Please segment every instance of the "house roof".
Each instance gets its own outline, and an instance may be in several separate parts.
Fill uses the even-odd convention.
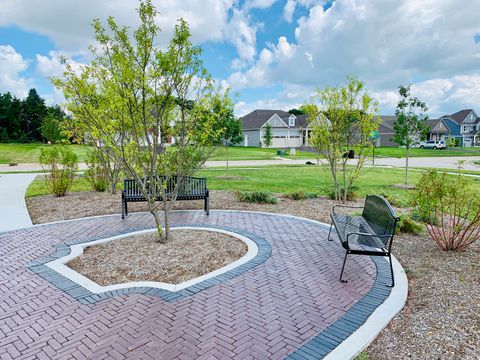
[[[446,133],[451,133],[451,129],[447,126],[449,125],[443,121],[443,118],[438,118],[440,119],[428,119],[426,122],[426,124],[429,129],[429,131],[431,131],[441,122],[443,122],[443,124],[445,127],[445,129],[435,130],[435,133],[443,133],[448,134]]]
[[[275,113],[288,125],[288,119],[291,115],[290,113],[280,110],[267,110],[259,109],[261,110],[256,110],[240,118],[244,130],[257,129],[261,128]],[[295,126],[290,128],[306,128],[308,124],[307,115],[295,115],[296,117]]]
[[[381,123],[379,126],[379,130],[378,130],[380,134],[390,134],[395,132],[393,126],[394,121],[395,123],[396,117],[397,116],[391,115],[380,115]]]
[[[461,124],[465,119],[473,110],[474,109],[463,109],[465,110],[461,110],[455,113],[450,115],[445,115],[441,117],[443,118],[449,118],[456,122],[457,124]]]

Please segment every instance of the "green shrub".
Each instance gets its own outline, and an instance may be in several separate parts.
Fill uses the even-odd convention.
[[[386,199],[392,206],[400,208],[406,208],[412,205],[408,198],[385,192],[382,192],[380,195]]]
[[[66,147],[58,147],[41,148],[40,162],[43,168],[47,173],[45,176],[46,185],[50,192],[52,194],[56,196],[64,196],[71,188],[75,176],[75,172],[78,168],[77,161],[77,155]]]
[[[453,176],[431,170],[424,173],[417,186],[417,190],[414,198],[419,216],[427,222],[426,228],[430,236],[442,250],[449,250],[458,251],[463,249],[475,241],[480,237],[480,197],[475,190],[470,189],[465,179],[464,175],[460,174]]]
[[[237,199],[242,202],[253,203],[257,203],[276,204],[278,201],[278,199],[272,196],[271,193],[265,192],[253,192],[241,191],[237,191],[236,194]]]
[[[313,193],[306,193],[303,191],[298,191],[296,192],[290,193],[286,195],[289,198],[293,200],[300,200],[307,199],[316,198],[318,197],[317,194]]]
[[[405,214],[401,214],[399,223],[397,225],[396,232],[397,234],[401,233],[405,233],[418,235],[422,233],[423,229],[423,226],[412,219],[409,215]]]
[[[106,191],[107,183],[107,171],[97,152],[98,151],[90,151],[87,156],[86,162],[88,169],[84,173],[84,175],[95,191],[102,192]]]

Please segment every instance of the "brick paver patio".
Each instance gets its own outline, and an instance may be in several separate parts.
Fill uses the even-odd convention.
[[[131,214],[125,221],[118,216],[99,217],[45,225],[0,234],[0,358],[63,359],[75,358],[190,359],[257,359],[316,358],[321,357],[363,323],[368,314],[388,295],[385,287],[378,285],[377,267],[380,262],[365,256],[349,257],[345,276],[349,282],[344,284],[337,281],[344,254],[338,242],[326,240],[329,228],[303,220],[253,212],[212,211],[209,217],[198,211],[174,212],[172,223],[224,227],[254,234],[268,242],[271,250],[263,261],[242,272],[186,296],[168,299],[148,294],[119,292],[103,300],[90,303],[83,301],[56,286],[32,267],[41,259],[55,253],[54,245],[91,241],[137,230],[151,228],[153,224],[151,214]]]

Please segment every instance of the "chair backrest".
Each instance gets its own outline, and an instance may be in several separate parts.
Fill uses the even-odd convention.
[[[362,215],[377,235],[389,235],[393,236],[399,218],[396,216],[395,212],[387,200],[380,196],[374,195],[368,195],[365,201],[365,204]]]

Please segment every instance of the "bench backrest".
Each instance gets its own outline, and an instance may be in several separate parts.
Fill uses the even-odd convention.
[[[179,195],[192,196],[204,195],[207,190],[207,183],[206,178],[188,177],[183,177],[180,184],[178,193]],[[132,196],[141,194],[141,191],[135,179],[124,179],[124,189],[126,194]],[[166,185],[166,193],[168,194],[172,193],[177,182],[177,176],[172,176],[168,178]],[[160,176],[158,179],[159,183],[164,183],[167,178],[166,176]]]
[[[399,218],[396,216],[395,212],[387,200],[380,196],[374,195],[368,195],[365,201],[365,205],[363,211],[362,216],[368,223],[377,235],[389,235],[393,236]]]

